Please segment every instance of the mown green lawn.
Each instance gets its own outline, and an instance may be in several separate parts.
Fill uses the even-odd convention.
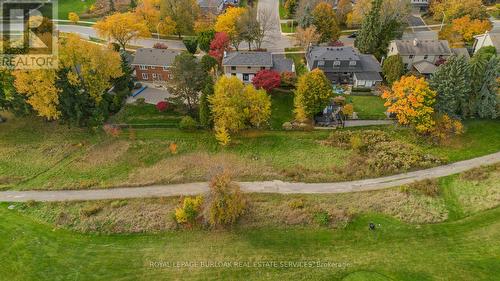
[[[96,0],[59,0],[57,1],[58,9],[58,18],[62,20],[66,20],[68,19],[68,15],[70,12],[74,12],[80,15],[80,14],[85,12],[94,4]]]
[[[180,121],[183,115],[170,109],[163,112],[159,112],[154,105],[150,104],[127,104],[123,109],[110,119],[110,123],[127,124],[133,125],[139,127],[140,125],[149,126],[157,125],[158,127],[177,128]]]
[[[357,112],[359,119],[385,119],[386,117],[385,113],[386,109],[384,105],[384,100],[378,96],[361,96],[353,95],[349,96],[349,100],[353,103],[354,107],[354,111]]]
[[[0,204],[0,250],[0,274],[4,280],[228,280],[370,280],[495,280],[500,274],[500,207],[461,220],[439,224],[423,225],[409,225],[390,218],[374,214],[359,215],[343,229],[331,229],[316,227],[296,227],[290,228],[268,227],[242,231],[237,228],[229,231],[178,231],[147,235],[99,235],[79,234],[42,224],[7,208],[8,204]],[[322,266],[293,266],[292,262],[313,262],[320,262]],[[369,222],[374,222],[378,228],[374,231],[368,230]],[[213,267],[203,267],[202,262],[219,264]]]
[[[293,103],[294,95],[292,91],[284,90],[276,90],[271,94],[272,100],[272,111],[270,121],[270,125],[272,129],[278,130],[282,129],[282,124],[285,122],[289,122],[293,120],[293,110],[294,106]]]

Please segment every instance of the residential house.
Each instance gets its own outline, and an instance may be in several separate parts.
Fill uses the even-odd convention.
[[[198,0],[199,7],[203,14],[204,13],[210,13],[216,15],[222,13],[227,6],[237,6],[239,1],[237,0]]]
[[[394,40],[389,44],[388,51],[388,56],[399,54],[402,58],[406,70],[411,71],[416,71],[421,74],[427,76],[433,73],[436,69],[438,64],[449,57],[455,54],[449,46],[448,41],[444,40],[420,40],[416,38],[412,40]]]
[[[283,55],[274,55],[268,52],[237,51],[225,54],[222,62],[224,73],[228,76],[235,76],[245,83],[251,82],[253,78],[259,71],[267,69],[270,70],[274,70],[280,73],[287,72],[295,72],[295,67],[292,60],[288,59]]]
[[[341,84],[351,84],[355,87],[372,87],[382,82],[382,78],[380,74],[382,71],[379,63],[373,55],[366,54],[362,54],[357,50],[352,47],[334,47],[310,46],[307,51],[306,56],[307,66],[310,71],[316,68],[321,69],[332,83]]]
[[[496,48],[498,54],[499,52],[500,54],[500,30],[494,30],[480,35],[474,36],[475,40],[473,48],[474,48],[474,53],[476,53],[480,48],[488,46],[492,46]]]
[[[137,80],[142,81],[148,81],[152,82],[167,81],[170,77],[170,73],[169,69],[173,63],[177,55],[180,54],[180,51],[166,49],[146,48],[142,48],[137,50],[133,61],[131,65],[134,69],[134,72]]]

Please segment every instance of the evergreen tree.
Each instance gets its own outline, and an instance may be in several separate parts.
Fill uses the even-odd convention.
[[[489,59],[485,65],[483,77],[481,86],[477,96],[476,111],[479,117],[484,118],[491,118],[493,119],[497,117],[496,106],[497,108],[497,97],[498,85],[497,80],[500,75],[500,59],[496,56],[494,56]]]
[[[361,28],[355,42],[355,47],[359,49],[363,53],[370,53],[372,54],[376,52],[379,45],[381,32],[380,12],[381,8],[382,0],[372,0],[372,8],[364,19],[362,23]]]
[[[471,78],[469,65],[467,61],[463,56],[459,57],[453,56],[446,63],[441,65],[432,76],[430,82],[431,88],[438,93],[436,105],[436,110],[441,113],[451,116],[460,116],[464,118],[470,115],[469,108],[469,104],[471,89],[470,78]]]
[[[468,107],[471,114],[473,116],[477,115],[477,105],[479,93],[481,89],[483,82],[483,77],[484,73],[486,64],[488,61],[486,56],[479,55],[475,55],[470,61],[471,83],[471,94]]]
[[[383,73],[385,78],[389,85],[392,85],[393,82],[398,81],[405,72],[404,65],[402,59],[400,55],[393,55],[391,56],[390,56],[386,59],[385,60],[383,64]]]
[[[200,98],[199,113],[199,120],[201,125],[206,128],[210,128],[212,125],[212,118],[210,112],[209,102],[209,98],[214,92],[214,85],[213,80],[211,76],[207,76],[207,79],[206,84],[203,90],[202,89],[202,94]]]

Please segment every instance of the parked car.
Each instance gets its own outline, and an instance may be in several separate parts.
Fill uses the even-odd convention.
[[[357,32],[355,32],[351,34],[347,37],[350,38],[356,38],[357,36]]]

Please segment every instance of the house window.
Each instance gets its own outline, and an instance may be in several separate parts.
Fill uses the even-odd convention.
[[[142,73],[142,79],[144,80],[148,80],[148,74],[146,73]]]
[[[249,74],[243,74],[243,81],[247,82],[248,80],[249,82]]]
[[[251,69],[251,66],[247,66],[247,69]]]
[[[323,61],[318,61],[318,66],[324,66],[325,62]]]
[[[154,73],[152,74],[153,80],[159,79],[158,78],[158,74]]]
[[[341,62],[337,60],[333,62],[335,63],[332,65],[336,66],[340,66]]]
[[[356,61],[350,61],[349,64],[349,66],[356,66]]]
[[[140,69],[143,70],[147,70],[147,66],[145,65],[140,65]]]
[[[168,67],[167,66],[163,66],[163,70],[166,71],[168,70]]]
[[[236,70],[236,66],[231,66],[231,70]]]
[[[236,73],[231,73],[232,76],[236,76]]]
[[[428,55],[425,55],[424,58],[424,60],[428,59]]]
[[[262,70],[263,70],[267,69],[264,67],[259,68]]]
[[[409,59],[413,59],[414,57],[414,55],[409,55]]]
[[[408,69],[408,64],[406,62],[404,65],[404,69]]]
[[[150,69],[155,69],[155,66],[150,66]]]

